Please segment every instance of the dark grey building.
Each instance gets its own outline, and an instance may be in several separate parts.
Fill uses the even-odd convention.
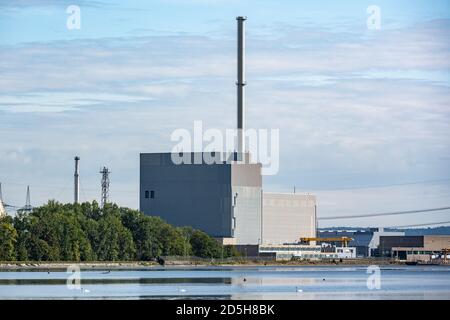
[[[261,242],[262,187],[261,164],[256,164],[225,160],[210,164],[204,161],[203,157],[207,153],[189,153],[183,155],[192,161],[180,164],[173,163],[171,153],[142,153],[140,157],[140,210],[149,215],[159,216],[171,224],[178,226],[191,226],[201,230],[216,238],[224,238],[224,243],[237,244],[257,244]]]
[[[431,262],[436,259],[437,259],[438,264],[440,259],[448,259],[450,256],[448,254],[450,246],[450,235],[423,235],[419,236],[408,236],[386,237],[380,237],[380,249],[383,255],[393,257],[400,260],[413,261]]]
[[[379,248],[381,256],[391,256],[393,247],[411,248],[418,247],[424,247],[424,236],[381,236],[380,239],[380,243]]]

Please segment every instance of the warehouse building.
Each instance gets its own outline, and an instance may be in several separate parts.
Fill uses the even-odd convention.
[[[400,260],[413,261],[420,261],[429,262],[434,259],[440,257],[443,253],[450,252],[450,236],[446,235],[424,235],[420,236],[380,236],[380,253],[384,256],[396,258]]]

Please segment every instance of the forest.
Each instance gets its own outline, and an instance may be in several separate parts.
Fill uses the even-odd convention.
[[[76,261],[152,261],[159,257],[172,256],[211,258],[225,258],[238,255],[232,246],[223,246],[213,238],[201,231],[188,227],[174,227],[157,216],[146,216],[142,212],[128,208],[120,207],[115,204],[107,204],[102,209],[96,201],[77,204],[62,204],[55,201],[50,201],[46,204],[35,208],[30,212],[17,213],[14,217],[8,216],[0,218],[0,261]]]

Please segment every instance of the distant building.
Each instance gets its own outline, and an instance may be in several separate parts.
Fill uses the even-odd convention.
[[[405,232],[398,232],[386,231],[382,228],[363,228],[359,229],[342,230],[328,229],[330,230],[325,229],[319,230],[318,237],[322,238],[345,237],[349,237],[354,239],[349,242],[349,247],[356,247],[356,255],[359,257],[365,257],[378,256],[379,254],[378,250],[380,238],[382,236],[403,236]],[[338,246],[338,243],[334,244]]]
[[[263,192],[263,216],[262,223],[263,227],[262,236],[262,244],[279,244],[294,243],[298,242],[301,237],[316,237],[316,197],[313,195],[278,193],[269,193]]]
[[[321,247],[317,245],[288,244],[290,245],[259,245],[259,254],[263,256],[265,255],[269,255],[275,256],[276,260],[289,260],[293,258],[304,259],[311,259],[332,258],[336,258],[339,256],[335,253],[321,253]]]
[[[379,229],[372,229],[373,231],[373,235],[371,241],[369,242],[368,249],[369,256],[378,256],[380,255],[379,251],[380,239],[381,236],[405,236],[405,232],[399,231],[386,231],[382,228],[377,228]]]
[[[379,249],[382,256],[393,257],[402,260],[416,260],[429,261],[434,257],[439,256],[446,248],[450,253],[450,235],[424,235],[422,236],[381,236]]]
[[[343,259],[347,259],[356,258],[356,248],[354,247],[336,247],[335,250],[336,255],[337,253],[338,258]]]
[[[264,244],[258,247],[260,257],[273,257],[277,260],[306,259],[304,260],[331,259],[347,259],[356,258],[356,248],[352,247],[330,247],[331,250],[324,250],[323,246],[317,245],[293,244],[270,245]]]
[[[373,236],[372,232],[364,230],[322,230],[324,229],[318,231],[318,238],[332,238],[349,237],[354,239],[348,243],[349,247],[356,247],[356,255],[359,257],[365,257],[369,256],[369,244]],[[337,242],[335,243],[331,243],[335,246],[340,246],[342,243]]]

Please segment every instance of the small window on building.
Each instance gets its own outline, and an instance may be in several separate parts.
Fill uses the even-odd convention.
[[[149,192],[147,189],[145,192],[145,198],[148,199],[149,197]]]
[[[151,190],[153,191],[150,191],[150,198],[153,199],[155,198],[155,191]]]

